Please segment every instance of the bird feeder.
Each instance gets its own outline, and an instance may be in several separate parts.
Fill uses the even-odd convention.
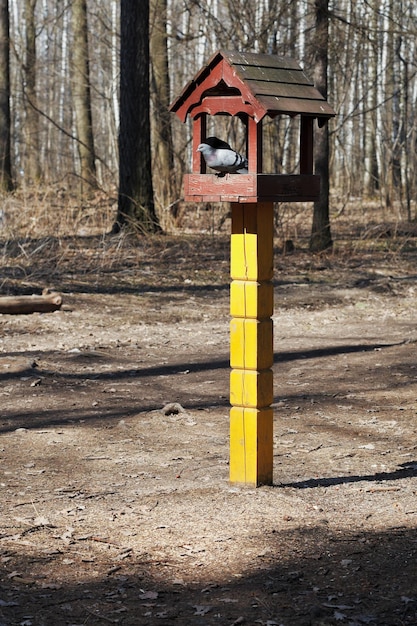
[[[230,394],[231,405],[230,422],[230,482],[256,485],[273,483],[273,374],[273,330],[272,326],[273,304],[273,202],[306,202],[319,200],[320,177],[314,174],[313,133],[315,119],[322,126],[335,113],[294,59],[272,55],[219,50],[186,86],[170,107],[184,123],[189,115],[193,122],[193,152],[191,173],[184,175],[184,200],[194,202],[232,202],[231,260],[231,335],[230,358],[231,365]],[[240,117],[246,127],[248,173],[220,177],[206,172],[206,164],[197,148],[206,138],[208,116],[227,115]],[[300,161],[298,174],[263,174],[262,123],[266,117],[274,118],[279,115],[300,116]]]

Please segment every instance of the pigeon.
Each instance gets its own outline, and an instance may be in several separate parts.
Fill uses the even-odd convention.
[[[247,158],[233,150],[228,143],[216,137],[207,137],[205,141],[198,146],[197,151],[201,152],[207,165],[211,168],[219,172],[218,176],[223,176],[231,174],[248,174],[248,163]]]

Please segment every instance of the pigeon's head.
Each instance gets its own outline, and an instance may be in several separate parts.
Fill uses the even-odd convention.
[[[214,152],[214,148],[209,145],[210,144],[204,143],[198,144],[197,151],[202,153],[204,156],[204,154],[208,154],[212,152]]]

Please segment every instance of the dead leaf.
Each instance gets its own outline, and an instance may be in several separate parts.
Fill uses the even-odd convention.
[[[406,596],[401,596],[401,601],[405,603],[406,604],[413,602],[415,602],[415,600],[414,598],[410,598]]]
[[[123,552],[119,554],[116,558],[117,561],[123,560],[131,556],[132,554],[133,549],[132,548],[128,548],[123,551]]]
[[[5,601],[0,599],[0,607],[8,607],[19,606],[17,602],[10,601],[10,602]]]
[[[193,609],[194,607],[196,610],[194,614],[194,615],[198,615],[203,616],[205,615],[212,610],[213,607],[208,605],[193,605]]]
[[[154,591],[144,591],[139,595],[139,599],[142,600],[153,600],[158,598],[158,592]]]
[[[374,616],[362,614],[354,617],[361,623],[366,624],[371,624],[371,623],[376,621],[376,619]]]
[[[35,525],[36,526],[51,526],[50,520],[45,516],[37,516],[33,521],[33,522]]]
[[[63,534],[62,533],[61,538],[64,542],[69,544],[70,543],[74,540],[73,539],[74,528],[70,527],[67,527],[67,528]]]

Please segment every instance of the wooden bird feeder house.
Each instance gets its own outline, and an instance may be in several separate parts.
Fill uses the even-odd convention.
[[[189,115],[193,121],[193,149],[192,172],[184,176],[185,200],[196,202],[231,201],[232,214],[231,237],[231,293],[230,362],[232,370],[230,377],[230,482],[254,485],[273,484],[273,377],[272,368],[274,360],[273,343],[273,210],[274,202],[316,201],[319,197],[321,179],[313,172],[313,132],[315,118],[321,126],[335,113],[294,60],[273,55],[218,51],[186,86],[170,108],[184,123]],[[207,174],[205,162],[197,148],[206,139],[207,115],[229,115],[239,117],[246,126],[248,173],[220,177],[215,174]],[[273,118],[279,115],[300,116],[300,160],[299,175],[263,174],[262,153],[262,122],[266,116]]]
[[[296,61],[291,58],[263,54],[222,51],[217,52],[186,86],[170,107],[184,123],[189,114],[193,121],[193,147],[192,172],[184,176],[184,200],[197,202],[224,201],[247,203],[266,201],[280,202],[317,201],[319,194],[320,180],[313,172],[313,124],[316,117],[320,126],[336,113],[321,95]],[[248,174],[228,177],[219,177],[214,174],[207,174],[204,159],[196,150],[206,137],[207,115],[230,115],[239,117],[247,127],[247,142]],[[279,115],[300,116],[300,166],[298,175],[263,174],[262,131],[262,121],[267,116],[274,118]]]

